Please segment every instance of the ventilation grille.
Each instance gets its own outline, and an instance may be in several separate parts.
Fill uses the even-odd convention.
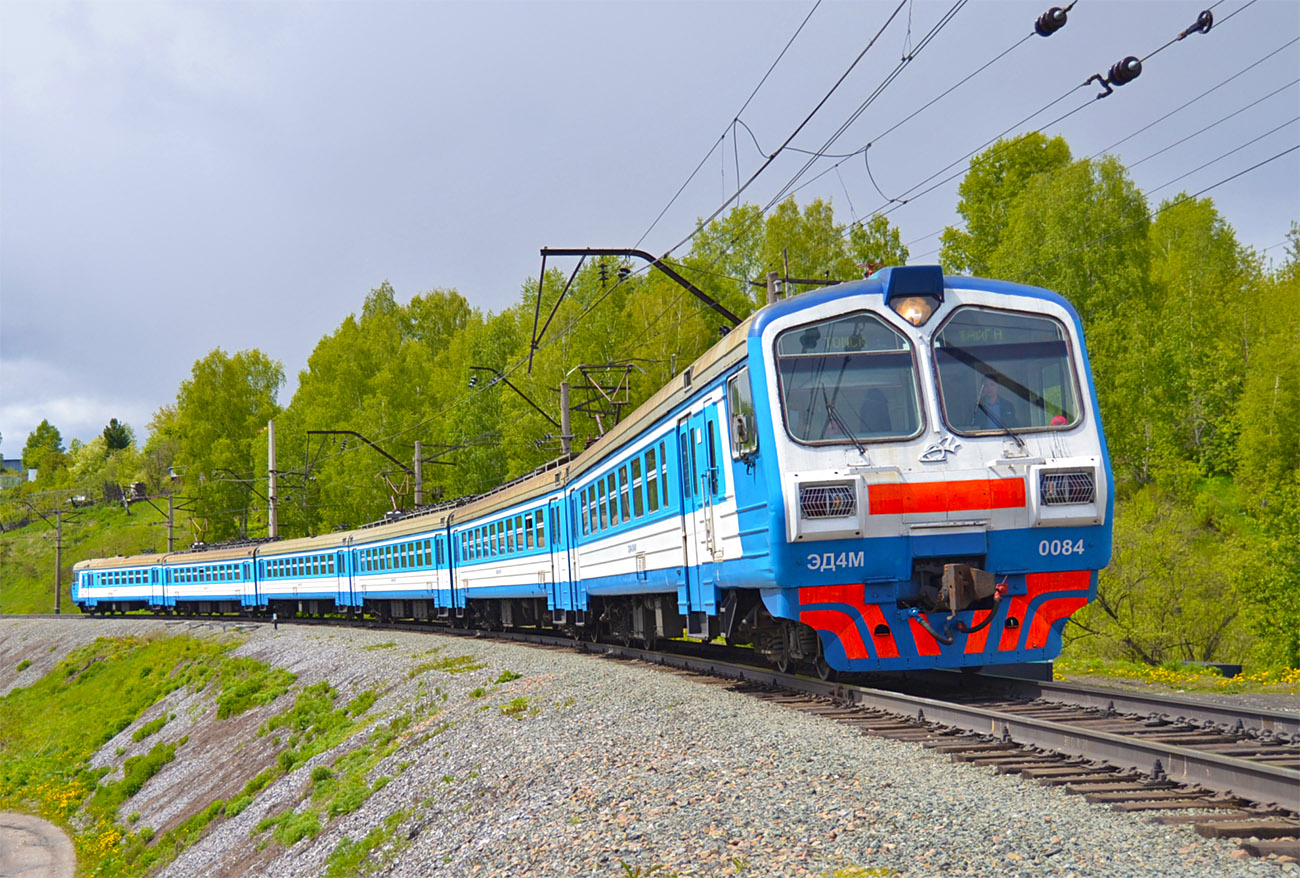
[[[856,515],[856,494],[852,485],[843,484],[839,485],[800,486],[800,510],[803,519],[819,519],[848,517]]]
[[[1081,472],[1045,472],[1040,474],[1040,495],[1043,505],[1061,505],[1091,503],[1095,498],[1095,489],[1094,474],[1088,470]]]

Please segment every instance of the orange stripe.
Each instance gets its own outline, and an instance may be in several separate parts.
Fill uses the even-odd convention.
[[[873,484],[869,486],[869,513],[875,515],[887,515],[1010,508],[1023,508],[1026,504],[1026,492],[1024,479],[970,479],[962,480],[908,483]]]

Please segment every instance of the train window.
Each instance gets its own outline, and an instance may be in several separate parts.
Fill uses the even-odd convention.
[[[533,529],[533,514],[529,513],[523,516],[523,531],[521,534],[522,543],[520,548],[533,548],[535,535]]]
[[[645,461],[646,494],[648,502],[649,512],[654,513],[659,509],[658,486],[658,470],[655,451],[652,447],[646,452]]]
[[[728,381],[728,404],[731,447],[731,451],[733,459],[745,459],[753,457],[757,452],[758,446],[757,422],[748,367],[744,367]]]
[[[616,475],[614,472],[610,472],[607,477],[606,482],[608,490],[609,518],[610,527],[617,525],[619,521],[617,498],[617,486]]]
[[[1078,424],[1081,416],[1077,378],[1073,366],[1067,330],[1060,321],[1047,316],[967,306],[954,311],[933,338],[943,416],[954,432],[979,434],[1044,429],[1066,430]]]
[[[542,548],[546,546],[546,525],[545,527],[546,511],[543,509],[538,509],[535,514],[536,540],[536,548]]]
[[[916,368],[910,341],[875,315],[862,311],[840,317],[787,330],[776,337],[775,351],[784,422],[788,434],[798,442],[828,444],[906,438],[917,434],[921,427]]]
[[[583,536],[587,535],[589,531],[588,522],[588,508],[586,500],[586,489],[583,489],[578,496],[578,501],[581,512],[581,525]]]
[[[607,508],[607,500],[606,485],[603,479],[597,482],[598,494],[598,501],[597,505],[599,517],[599,527],[602,531],[608,527]]]
[[[627,466],[621,466],[618,471],[620,502],[620,511],[622,521],[626,522],[630,519],[628,489]]]
[[[641,518],[644,514],[643,491],[643,485],[641,467],[641,459],[639,456],[630,461],[631,477],[632,509],[634,518]]]
[[[684,497],[689,500],[693,494],[693,479],[691,473],[691,435],[694,431],[689,429],[685,433],[681,433],[679,437],[681,457],[681,475]]]
[[[708,420],[707,425],[708,440],[707,445],[707,464],[708,468],[707,477],[709,481],[709,493],[713,496],[718,496],[719,477],[716,448],[717,444],[716,425],[713,420]]]
[[[660,441],[659,448],[660,481],[661,499],[661,505],[666,509],[671,507],[669,495],[669,490],[667,464],[666,443]]]
[[[591,523],[591,530],[594,534],[598,529],[598,518],[597,514],[598,502],[596,488],[594,485],[588,488],[588,501]]]

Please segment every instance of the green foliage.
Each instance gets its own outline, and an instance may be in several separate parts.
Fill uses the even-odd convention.
[[[508,670],[505,670],[493,683],[500,685],[521,678],[523,675],[519,673]]]
[[[941,235],[941,261],[948,271],[995,277],[993,262],[1017,200],[1032,178],[1060,171],[1070,162],[1070,150],[1062,138],[1047,138],[1039,132],[1032,132],[1008,141],[1001,140],[972,160],[969,171],[959,187],[959,200],[956,210],[965,222],[965,229],[948,228]]]
[[[40,424],[28,437],[21,457],[24,468],[46,471],[56,470],[66,465],[63,456],[64,448],[60,431],[46,420],[42,420]]]
[[[408,810],[402,809],[387,816],[382,825],[374,827],[358,842],[346,837],[339,842],[329,856],[327,862],[326,878],[342,878],[376,871],[383,863],[374,861],[374,853],[385,845],[391,845],[394,853],[402,846],[395,838],[396,829],[411,815]]]
[[[101,433],[108,453],[132,447],[134,443],[134,432],[130,426],[120,422],[115,418],[111,418],[109,423]]]
[[[378,698],[380,693],[373,689],[367,689],[358,694],[346,708],[346,712],[349,716],[356,717],[368,711]]]
[[[167,418],[164,430],[178,442],[174,463],[184,474],[186,489],[196,494],[196,516],[203,524],[202,538],[211,542],[247,533],[255,461],[267,459],[264,432],[268,422],[280,412],[276,397],[284,381],[283,367],[256,349],[229,355],[218,348],[194,364],[191,377],[181,383],[173,416]]]
[[[437,671],[450,674],[457,674],[471,672],[487,666],[468,654],[459,656],[450,656],[417,665],[408,672],[408,678],[413,678],[428,671]]]
[[[137,742],[141,741],[145,738],[151,736],[163,728],[172,717],[171,715],[167,715],[158,718],[146,724],[135,731],[132,735],[132,741]]]
[[[20,673],[25,670],[33,664],[30,660],[24,659],[17,663],[16,671]]]
[[[285,811],[276,817],[264,819],[257,826],[255,832],[260,833],[270,829],[274,840],[285,847],[290,847],[305,838],[315,838],[321,831],[320,813],[310,808],[304,811]]]
[[[238,715],[256,706],[268,704],[287,691],[296,679],[296,675],[286,670],[251,659],[236,657],[228,660],[221,666],[220,679],[221,691],[217,699],[217,718],[224,719]]]
[[[1137,491],[1117,508],[1112,562],[1100,576],[1097,601],[1073,616],[1071,654],[1087,652],[1106,658],[1138,660],[1155,666],[1167,661],[1241,660],[1248,647],[1240,619],[1244,595],[1248,594],[1242,574],[1248,551],[1248,540],[1236,530],[1243,524],[1226,513],[1211,512],[1209,522],[1198,509],[1217,509],[1213,496],[1203,491],[1195,495],[1201,502],[1188,503],[1181,497],[1152,484]]]
[[[528,712],[530,699],[524,696],[520,696],[513,699],[501,706],[501,712],[505,715],[517,719],[521,718]]]

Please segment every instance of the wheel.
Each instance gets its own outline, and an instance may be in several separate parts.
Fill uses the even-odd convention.
[[[824,656],[819,655],[813,664],[814,670],[819,679],[829,682],[835,680],[837,675],[836,671],[830,667]]]
[[[790,659],[788,650],[783,649],[775,658],[774,662],[778,671],[783,674],[789,673],[790,669],[792,663]]]

